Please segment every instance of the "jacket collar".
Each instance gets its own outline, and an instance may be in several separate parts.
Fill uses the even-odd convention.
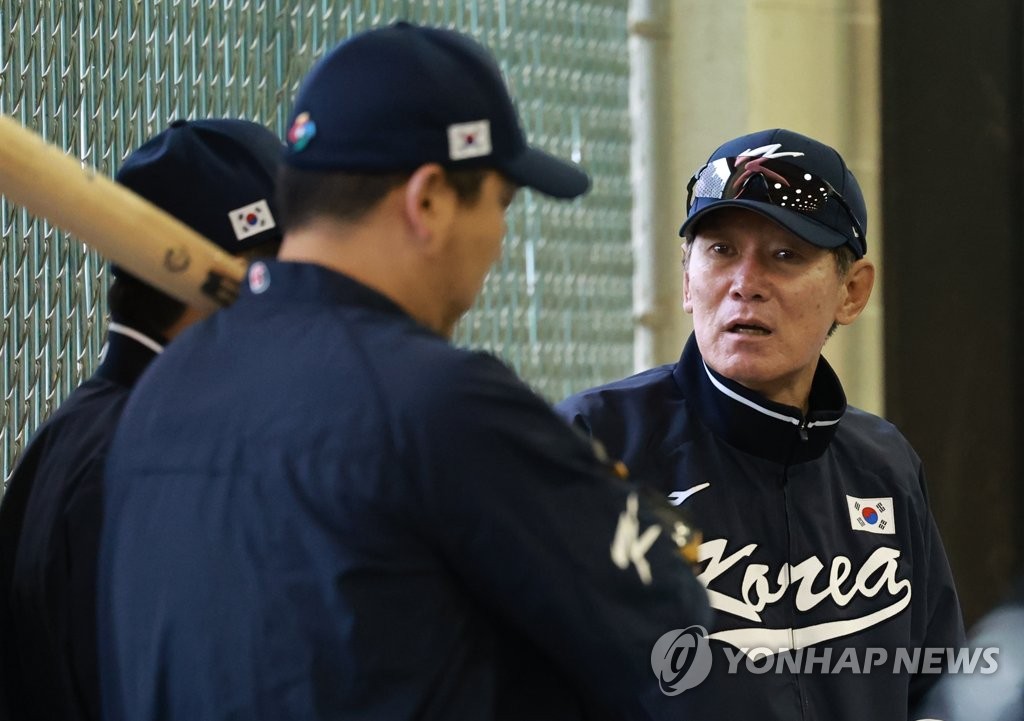
[[[837,376],[824,357],[820,358],[812,383],[810,398],[810,409],[805,417],[800,409],[773,402],[712,370],[705,363],[692,333],[673,372],[676,383],[691,403],[701,421],[726,442],[748,453],[783,464],[804,462],[819,457],[827,450],[846,408],[846,398]]]
[[[128,388],[133,386],[147,366],[163,349],[164,341],[155,339],[131,327],[115,322],[110,322],[105,346],[101,352],[101,361],[95,375]]]
[[[239,299],[249,303],[253,298],[272,297],[277,301],[306,302],[322,305],[356,305],[396,315],[410,317],[396,302],[379,292],[342,273],[314,263],[261,259],[251,265],[240,291]]]

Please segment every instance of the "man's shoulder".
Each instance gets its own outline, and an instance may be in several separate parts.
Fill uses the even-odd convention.
[[[840,429],[866,441],[889,444],[911,448],[910,443],[894,423],[883,417],[868,411],[852,406],[848,406],[842,420]]]
[[[461,408],[499,407],[503,404],[527,402],[545,402],[502,359],[486,351],[472,350],[453,346],[444,341],[432,342],[427,338],[411,344],[412,358],[407,358],[405,362],[412,362],[408,373],[399,385],[403,396],[407,402],[455,411]]]
[[[667,364],[650,369],[607,383],[589,388],[569,396],[556,405],[556,409],[563,415],[584,414],[599,412],[604,408],[641,405],[652,399],[664,398],[666,394],[677,394],[678,390],[673,377],[674,364]]]
[[[72,475],[70,465],[82,463],[104,451],[121,415],[130,389],[94,376],[75,389],[43,424],[36,430],[23,454],[26,465],[38,466],[27,462],[30,458],[37,457],[37,462],[50,462],[60,467],[63,475]],[[15,471],[16,475],[23,472],[20,462]]]
[[[94,376],[71,393],[49,419],[39,427],[20,456],[11,476],[0,516],[20,538],[14,542],[33,563],[46,563],[52,554],[51,535],[64,532],[71,533],[73,542],[77,542],[81,533],[89,534],[98,523],[98,515],[91,506],[85,510],[76,500],[97,492],[102,479],[103,463],[130,389]],[[72,530],[61,530],[73,511],[78,524]]]
[[[71,392],[61,404],[47,423],[58,423],[77,422],[87,417],[104,416],[109,412],[118,414],[132,389],[94,374]]]
[[[874,466],[891,469],[903,467],[917,473],[922,465],[919,456],[910,443],[894,423],[873,413],[852,406],[847,408],[832,445],[846,449],[850,454],[858,459],[858,465],[868,468]]]

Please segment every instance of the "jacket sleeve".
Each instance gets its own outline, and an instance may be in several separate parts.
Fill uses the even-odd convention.
[[[572,396],[554,405],[554,409],[556,413],[572,426],[588,436],[592,436],[592,429],[588,418],[585,412],[582,401],[576,396]]]
[[[480,601],[539,645],[581,686],[625,718],[678,717],[682,701],[662,693],[652,667],[652,649],[664,634],[710,621],[706,592],[680,554],[677,535],[687,527],[668,504],[633,487],[596,456],[592,445],[558,418],[548,405],[525,387],[497,360],[475,353],[452,376],[433,383],[440,392],[422,402],[418,418],[409,418],[425,485],[421,490],[425,506],[438,522],[439,544],[458,575],[478,594]]]
[[[924,560],[928,575],[926,604],[927,626],[922,648],[930,648],[959,650],[965,648],[966,640],[962,613],[950,567],[939,531],[928,505],[925,478],[922,470],[919,475],[924,506],[925,554]],[[936,674],[918,673],[911,680],[909,690],[909,701],[912,709],[921,702],[927,692],[937,681]]]
[[[13,611],[11,605],[13,590],[13,578],[18,546],[31,487],[29,473],[14,473],[0,504],[0,721],[12,721],[24,713],[20,707],[17,692],[22,685],[14,638]],[[25,460],[32,457],[30,446],[21,459],[22,470],[36,461]]]
[[[66,505],[63,516],[63,535],[67,560],[67,592],[74,602],[68,605],[67,663],[70,668],[69,675],[82,709],[92,720],[101,718],[99,696],[98,657],[96,633],[96,583],[100,533],[102,518],[102,476],[106,454],[96,454],[82,470],[82,475]]]

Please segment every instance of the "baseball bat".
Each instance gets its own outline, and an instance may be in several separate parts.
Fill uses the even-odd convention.
[[[0,115],[0,193],[11,201],[74,236],[126,271],[194,308],[209,312],[233,302],[245,273],[247,262],[229,254],[169,214],[60,149],[6,115]]]

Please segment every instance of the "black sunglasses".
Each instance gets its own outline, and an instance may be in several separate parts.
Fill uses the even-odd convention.
[[[822,178],[790,162],[776,158],[767,158],[760,156],[738,156],[717,159],[702,167],[689,182],[687,189],[687,212],[691,211],[698,198],[721,199],[740,199],[746,191],[750,190],[750,181],[756,177],[761,179],[761,192],[758,197],[752,199],[811,216],[822,215],[830,198],[834,199],[843,209],[851,222],[855,238],[863,241],[865,234],[862,226],[841,194]]]

